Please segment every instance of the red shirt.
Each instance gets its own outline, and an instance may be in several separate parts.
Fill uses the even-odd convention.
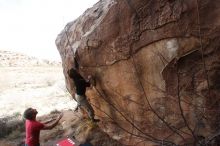
[[[39,141],[40,131],[41,130],[44,128],[44,124],[41,123],[37,121],[33,120],[26,120],[25,126],[26,128],[26,139],[25,141],[28,146],[34,146],[39,145]]]

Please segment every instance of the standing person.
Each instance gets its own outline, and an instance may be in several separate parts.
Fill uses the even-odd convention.
[[[76,109],[78,109],[78,107],[83,107],[86,111],[90,119],[94,122],[98,122],[100,121],[99,119],[95,119],[94,116],[95,116],[94,111],[92,107],[88,101],[86,95],[85,96],[86,88],[86,87],[90,87],[91,86],[90,82],[85,80],[78,72],[76,69],[72,68],[67,72],[70,78],[74,80],[73,81],[75,85],[75,89],[76,95],[75,93],[75,98],[77,102],[77,106]],[[90,81],[92,79],[91,76],[89,77]]]
[[[40,146],[40,142],[39,140],[40,134],[40,130],[46,130],[54,128],[58,123],[61,118],[62,118],[63,114],[60,114],[55,121],[54,121],[49,124],[47,124],[36,121],[37,110],[32,108],[29,108],[25,110],[23,115],[26,120],[25,121],[26,137],[25,142],[25,146]]]

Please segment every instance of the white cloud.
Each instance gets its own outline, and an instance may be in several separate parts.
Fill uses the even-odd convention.
[[[55,44],[55,40],[57,35],[64,27],[67,23],[75,19],[79,16],[88,8],[94,4],[99,0],[79,0],[81,1],[73,0],[0,0],[0,21],[1,19],[0,28],[0,49],[5,50],[11,50],[37,56],[39,57],[53,59],[60,59],[59,54],[56,48]]]

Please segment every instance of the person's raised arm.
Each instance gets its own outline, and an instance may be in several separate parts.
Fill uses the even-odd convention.
[[[61,118],[62,118],[63,114],[62,112],[57,118],[57,119],[49,124],[45,124],[43,130],[49,130],[55,127],[58,123]]]
[[[56,119],[52,118],[46,121],[40,122],[43,123],[44,125],[50,123]]]

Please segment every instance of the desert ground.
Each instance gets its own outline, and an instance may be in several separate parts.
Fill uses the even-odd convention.
[[[16,115],[21,115],[26,108],[30,107],[37,108],[39,115],[47,114],[54,110],[73,109],[76,104],[75,102],[68,93],[66,89],[65,84],[63,72],[61,65],[59,66],[48,66],[18,67],[0,67],[0,112],[0,118]]]

